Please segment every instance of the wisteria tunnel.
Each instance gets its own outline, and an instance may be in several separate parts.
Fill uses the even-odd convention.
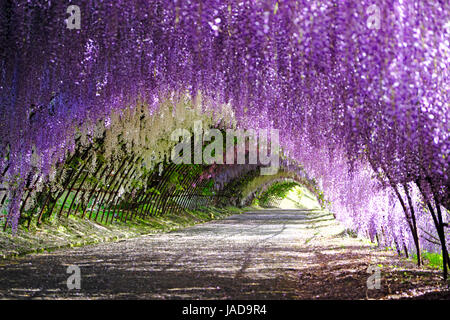
[[[25,262],[47,271],[79,255],[81,260],[109,261],[121,253],[135,257],[142,270],[160,271],[159,282],[133,273],[133,281],[116,283],[125,297],[170,298],[313,298],[369,298],[392,298],[394,293],[449,298],[447,277],[450,260],[448,252],[450,209],[450,2],[446,0],[173,0],[78,0],[0,0],[0,227],[0,297],[22,297],[17,290],[25,281],[40,282]],[[190,227],[175,232],[141,237],[121,243],[98,244],[108,236],[163,224],[180,226],[188,220]],[[103,297],[98,288],[106,276],[89,263],[85,266],[93,280],[84,297]],[[372,289],[366,279],[373,268],[382,268],[382,285]],[[50,248],[87,244],[96,234],[96,245],[51,252]],[[11,260],[19,259],[28,276],[19,276]],[[133,282],[146,283],[153,289],[129,288]],[[111,264],[118,270],[132,261],[125,259]],[[169,282],[174,278],[186,283],[182,290]],[[398,264],[409,278],[398,281]],[[340,289],[328,293],[324,280]],[[35,289],[45,297],[52,295],[46,289]],[[157,232],[148,228],[133,236]],[[27,255],[49,249],[47,255]],[[202,263],[192,252],[206,259]],[[204,288],[214,288],[214,295]]]

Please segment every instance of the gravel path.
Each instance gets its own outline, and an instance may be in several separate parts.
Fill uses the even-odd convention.
[[[146,299],[342,299],[397,298],[422,295],[442,294],[439,270],[415,270],[412,264],[399,259],[391,252],[376,249],[366,241],[344,235],[343,229],[330,214],[320,211],[271,209],[251,212],[165,234],[151,235],[124,241],[56,251],[51,253],[31,255],[15,260],[0,262],[0,298],[35,298]],[[367,268],[371,265],[381,265],[381,289],[367,290]],[[67,286],[67,268],[71,265],[78,265],[81,273],[81,288],[69,290]]]

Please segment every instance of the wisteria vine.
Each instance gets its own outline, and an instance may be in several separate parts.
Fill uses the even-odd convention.
[[[446,0],[283,0],[246,1],[236,0],[183,0],[165,1],[126,0],[96,1],[2,0],[0,6],[0,181],[9,198],[9,216],[17,221],[26,181],[36,176],[46,177],[75,150],[81,136],[87,141],[94,138],[99,121],[108,123],[111,115],[145,102],[146,113],[151,115],[165,106],[162,101],[175,96],[188,96],[196,103],[212,109],[230,105],[239,127],[279,128],[282,148],[286,157],[299,165],[285,167],[307,173],[318,182],[337,217],[354,228],[386,245],[406,250],[442,250],[444,258],[444,273],[449,262],[446,248],[450,191],[449,161],[450,151],[450,2]],[[81,29],[68,29],[66,9],[71,4],[80,6]]]

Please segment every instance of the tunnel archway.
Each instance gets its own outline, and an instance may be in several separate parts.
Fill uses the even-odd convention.
[[[309,1],[207,2],[148,2],[139,1],[83,2],[80,9],[85,15],[80,29],[68,28],[65,3],[48,1],[8,1],[1,3],[0,38],[5,45],[0,48],[0,129],[0,168],[2,213],[14,230],[24,210],[39,220],[61,205],[58,214],[77,212],[105,222],[130,208],[144,215],[176,206],[177,202],[164,201],[155,191],[177,199],[184,194],[169,182],[178,176],[186,185],[185,168],[172,166],[163,160],[150,160],[148,149],[169,150],[167,143],[159,146],[149,133],[143,140],[132,138],[154,127],[165,133],[180,109],[163,103],[186,97],[200,110],[221,111],[224,106],[233,112],[231,117],[242,127],[279,128],[287,167],[295,160],[325,194],[336,215],[352,224],[354,228],[378,238],[388,247],[414,249],[420,257],[420,247],[441,252],[450,266],[446,245],[450,203],[449,148],[449,20],[450,4],[446,1],[374,1]],[[132,185],[137,194],[124,194],[134,201],[126,204],[118,194],[131,185],[142,164],[146,167],[152,161],[165,167],[164,178],[157,181],[156,172],[146,173],[143,185]],[[167,110],[163,126],[141,125],[141,120],[151,119],[159,110]],[[103,139],[103,128],[111,123],[133,126],[131,131],[119,126]],[[101,207],[99,215],[70,197],[87,199],[95,207]],[[79,168],[58,171],[62,162]],[[420,227],[440,242],[430,241]],[[189,197],[199,200],[203,194],[192,193]],[[94,153],[98,150],[106,159],[97,159]],[[91,182],[94,187],[89,191],[82,189]],[[128,121],[114,121],[121,117],[129,117]],[[103,166],[90,165],[98,160]],[[56,177],[60,184],[49,183]]]
[[[141,219],[209,206],[244,206],[249,203],[249,196],[263,185],[291,177],[302,183],[311,183],[298,165],[289,165],[282,158],[280,171],[272,175],[261,175],[263,164],[213,164],[175,163],[173,159],[173,151],[177,141],[173,140],[172,133],[182,128],[188,128],[200,121],[204,127],[205,132],[212,128],[220,128],[224,135],[223,144],[228,143],[226,130],[234,121],[232,112],[226,104],[219,113],[218,110],[200,109],[186,95],[178,99],[168,99],[160,110],[150,115],[145,105],[133,106],[98,121],[93,133],[78,135],[75,148],[46,175],[41,174],[37,168],[28,174],[22,197],[19,202],[19,222],[28,226],[32,223],[39,225],[45,220],[73,215],[100,223],[109,224],[116,220],[125,222],[137,218]],[[240,145],[237,136],[233,142],[231,153],[235,155],[238,162],[238,152],[244,152],[243,159],[247,162],[251,157],[251,150],[259,151],[260,145],[244,135]],[[13,218],[7,215],[2,225],[4,232],[8,227],[13,228]],[[0,195],[2,205],[11,199],[6,189],[1,189]],[[195,132],[191,132],[190,141],[193,148]],[[256,143],[253,150],[250,143]],[[170,119],[169,123],[161,119]],[[224,153],[224,162],[228,155]],[[196,155],[191,154],[192,161]]]

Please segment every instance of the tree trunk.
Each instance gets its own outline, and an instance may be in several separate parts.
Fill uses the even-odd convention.
[[[418,233],[416,220],[415,213],[411,197],[410,198],[409,190],[407,184],[404,184],[403,187],[404,187],[408,202],[410,210],[412,223],[413,233],[413,237],[416,249],[418,265],[420,268],[421,262],[420,245]]]

